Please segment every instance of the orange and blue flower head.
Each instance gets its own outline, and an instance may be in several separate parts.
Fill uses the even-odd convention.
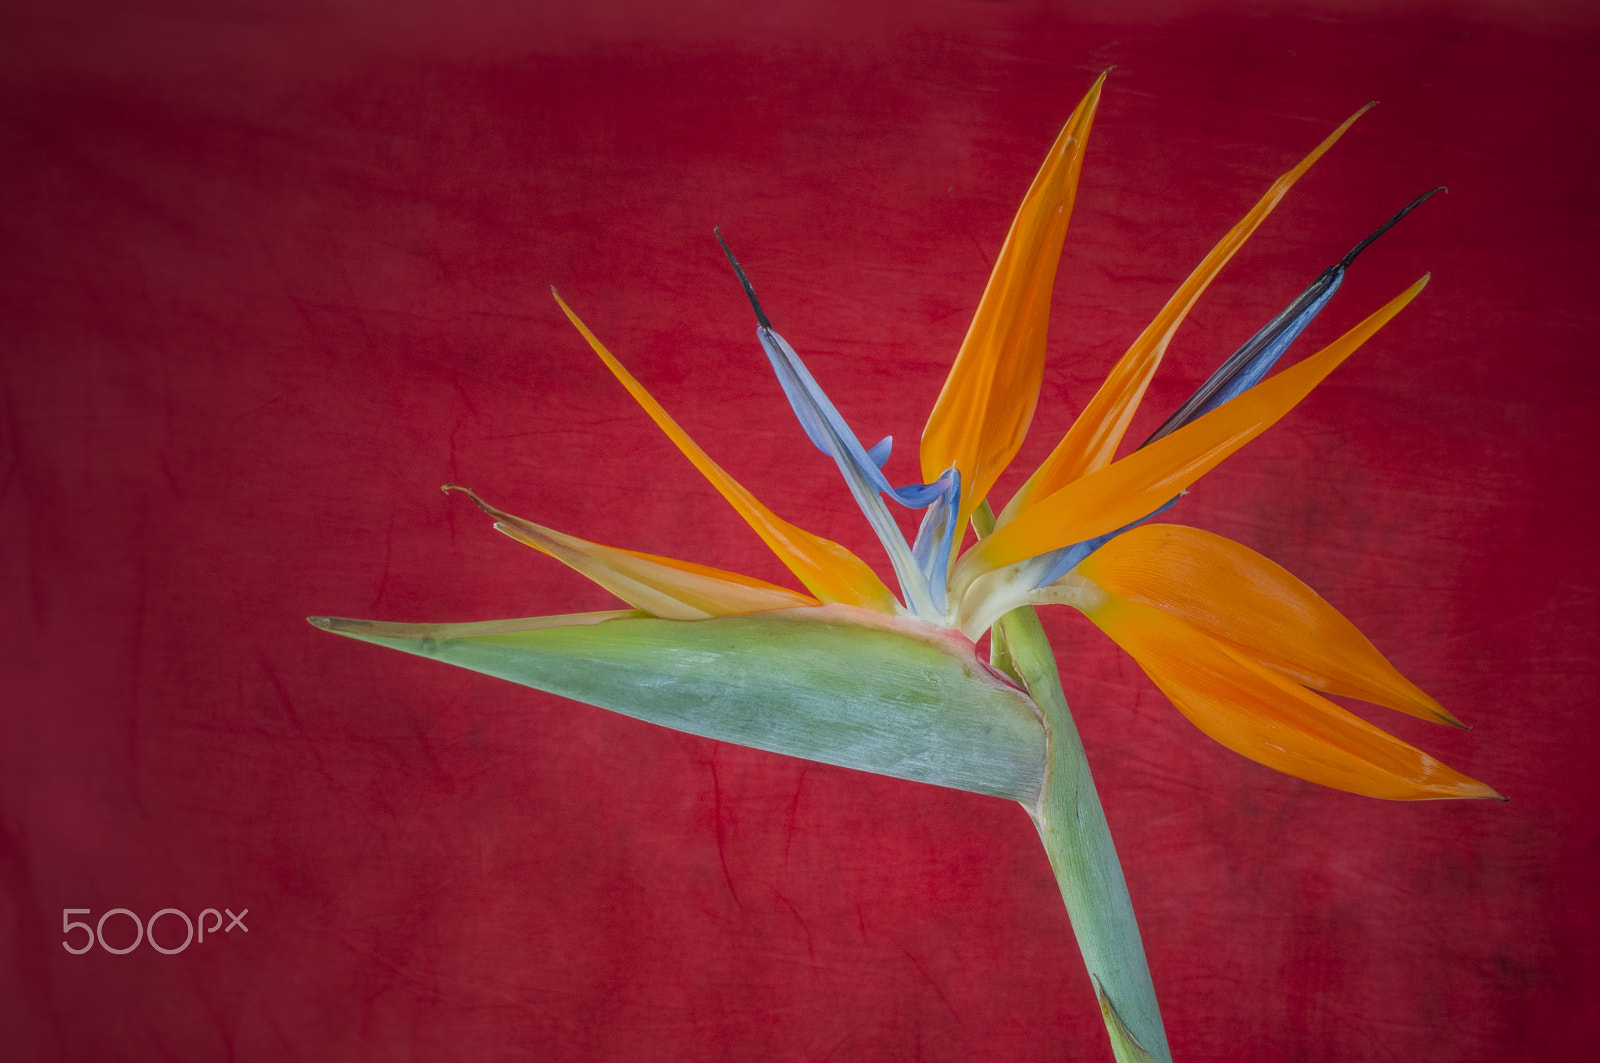
[[[920,481],[897,486],[883,472],[893,441],[864,445],[771,321],[732,251],[722,244],[757,317],[757,339],[810,443],[833,460],[888,556],[898,595],[855,553],[777,516],[706,454],[557,295],[557,303],[622,385],[793,573],[804,593],[720,569],[593,543],[504,513],[467,492],[503,532],[572,566],[628,603],[631,610],[471,624],[406,624],[313,618],[330,630],[457,664],[685,730],[796,755],[1038,803],[1043,791],[1048,733],[1025,685],[1007,670],[998,636],[994,668],[977,657],[975,642],[1012,610],[1051,604],[1074,606],[1126,651],[1185,716],[1220,743],[1275,770],[1339,789],[1393,800],[1500,796],[1362,719],[1323,695],[1354,698],[1459,727],[1459,721],[1398,672],[1351,623],[1307,585],[1248,547],[1199,529],[1149,521],[1171,509],[1199,478],[1283,416],[1423,290],[1426,276],[1323,349],[1272,374],[1294,340],[1329,303],[1358,254],[1433,193],[1415,199],[1328,269],[1219,367],[1148,439],[1118,460],[1115,455],[1176,330],[1209,284],[1295,183],[1365,110],[1351,117],[1273,185],[1202,261],[1122,357],[1051,454],[996,513],[988,495],[1020,448],[1039,399],[1051,295],[1103,76],[1074,111],[1027,193],[920,441]],[[888,502],[923,512],[914,540],[903,536]]]

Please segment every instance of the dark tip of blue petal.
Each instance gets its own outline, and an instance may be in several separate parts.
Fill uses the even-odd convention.
[[[742,267],[726,241],[721,235],[719,227],[714,229],[714,235],[724,251],[733,269],[751,304],[760,326],[771,330],[771,324],[764,312]]]
[[[1439,186],[1418,196],[1356,245],[1338,264],[1337,268],[1348,268],[1357,256],[1404,217],[1436,194],[1448,190],[1443,186]]]

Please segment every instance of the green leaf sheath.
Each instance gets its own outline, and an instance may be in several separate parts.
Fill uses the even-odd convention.
[[[977,658],[966,641],[919,633],[909,623],[856,621],[858,610],[829,606],[685,622],[633,617],[552,625],[546,620],[530,630],[477,633],[478,625],[415,626],[319,617],[311,622],[326,630],[463,667],[689,733],[827,763],[1035,804],[1042,786],[1046,752],[1044,727],[1033,701]]]
[[[1029,805],[1058,882],[1086,966],[1096,986],[1116,1059],[1121,1063],[1171,1063],[1171,1056],[1125,880],[1078,732],[1063,694],[1053,652],[1033,608],[1020,608],[1007,615],[998,626],[1005,662],[1024,683],[1045,715],[1050,731],[1050,758],[1042,805]]]

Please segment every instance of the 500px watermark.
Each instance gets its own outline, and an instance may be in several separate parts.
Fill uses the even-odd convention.
[[[236,915],[229,909],[217,910],[213,908],[203,909],[195,921],[182,911],[174,908],[164,908],[143,921],[128,908],[115,908],[105,911],[94,925],[73,919],[75,915],[91,916],[92,909],[63,909],[63,949],[75,955],[87,953],[98,943],[101,949],[116,956],[130,953],[145,941],[158,952],[168,955],[182,953],[196,940],[203,943],[207,934],[228,933],[237,928],[247,933],[250,929],[242,922],[249,909],[243,909]],[[131,921],[134,932],[132,942],[121,948],[107,943],[104,931],[107,921],[114,916],[122,916]],[[185,927],[185,938],[175,947],[166,947],[156,940],[156,926],[163,917],[180,919]],[[85,933],[81,947],[74,947],[69,938],[77,928]],[[229,922],[224,930],[222,912],[226,912]],[[211,926],[206,925],[208,915],[214,919]]]

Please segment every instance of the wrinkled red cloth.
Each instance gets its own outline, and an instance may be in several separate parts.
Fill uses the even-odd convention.
[[[1091,626],[1062,609],[1046,617],[1127,873],[1178,1061],[1574,1059],[1596,1034],[1596,588],[1595,19],[1576,6],[1259,8],[1159,2],[1074,15],[1031,4],[441,4],[9,4],[0,17],[3,366],[0,419],[0,1056],[8,1060],[1100,1060],[1110,1051],[1054,882],[1027,817],[1013,804],[716,744],[313,630],[307,614],[462,621],[615,607],[607,593],[491,529],[445,482],[569,533],[790,582],[776,561],[624,395],[547,297],[552,283],[712,455],[781,514],[882,561],[833,470],[795,426],[755,344],[750,312],[710,233],[721,225],[775,320],[865,439],[895,433],[894,479],[914,479],[916,441],[1025,187],[1059,127],[1098,72],[1115,65],[1090,144],[1052,318],[1051,360],[1033,434],[1000,496],[1048,451],[1112,363],[1208,249],[1280,173],[1368,99],[1382,100],[1300,184],[1214,285],[1175,342],[1130,435],[1142,439],[1223,357],[1379,222],[1427,187],[1450,187],[1369,250],[1297,351],[1313,350],[1431,269],[1427,292],[1278,426],[1209,475],[1170,515],[1258,548],[1315,586],[1474,731],[1460,733],[1373,708],[1365,715],[1511,797],[1511,803],[1393,804],[1323,790],[1248,763],[1202,736]]]

